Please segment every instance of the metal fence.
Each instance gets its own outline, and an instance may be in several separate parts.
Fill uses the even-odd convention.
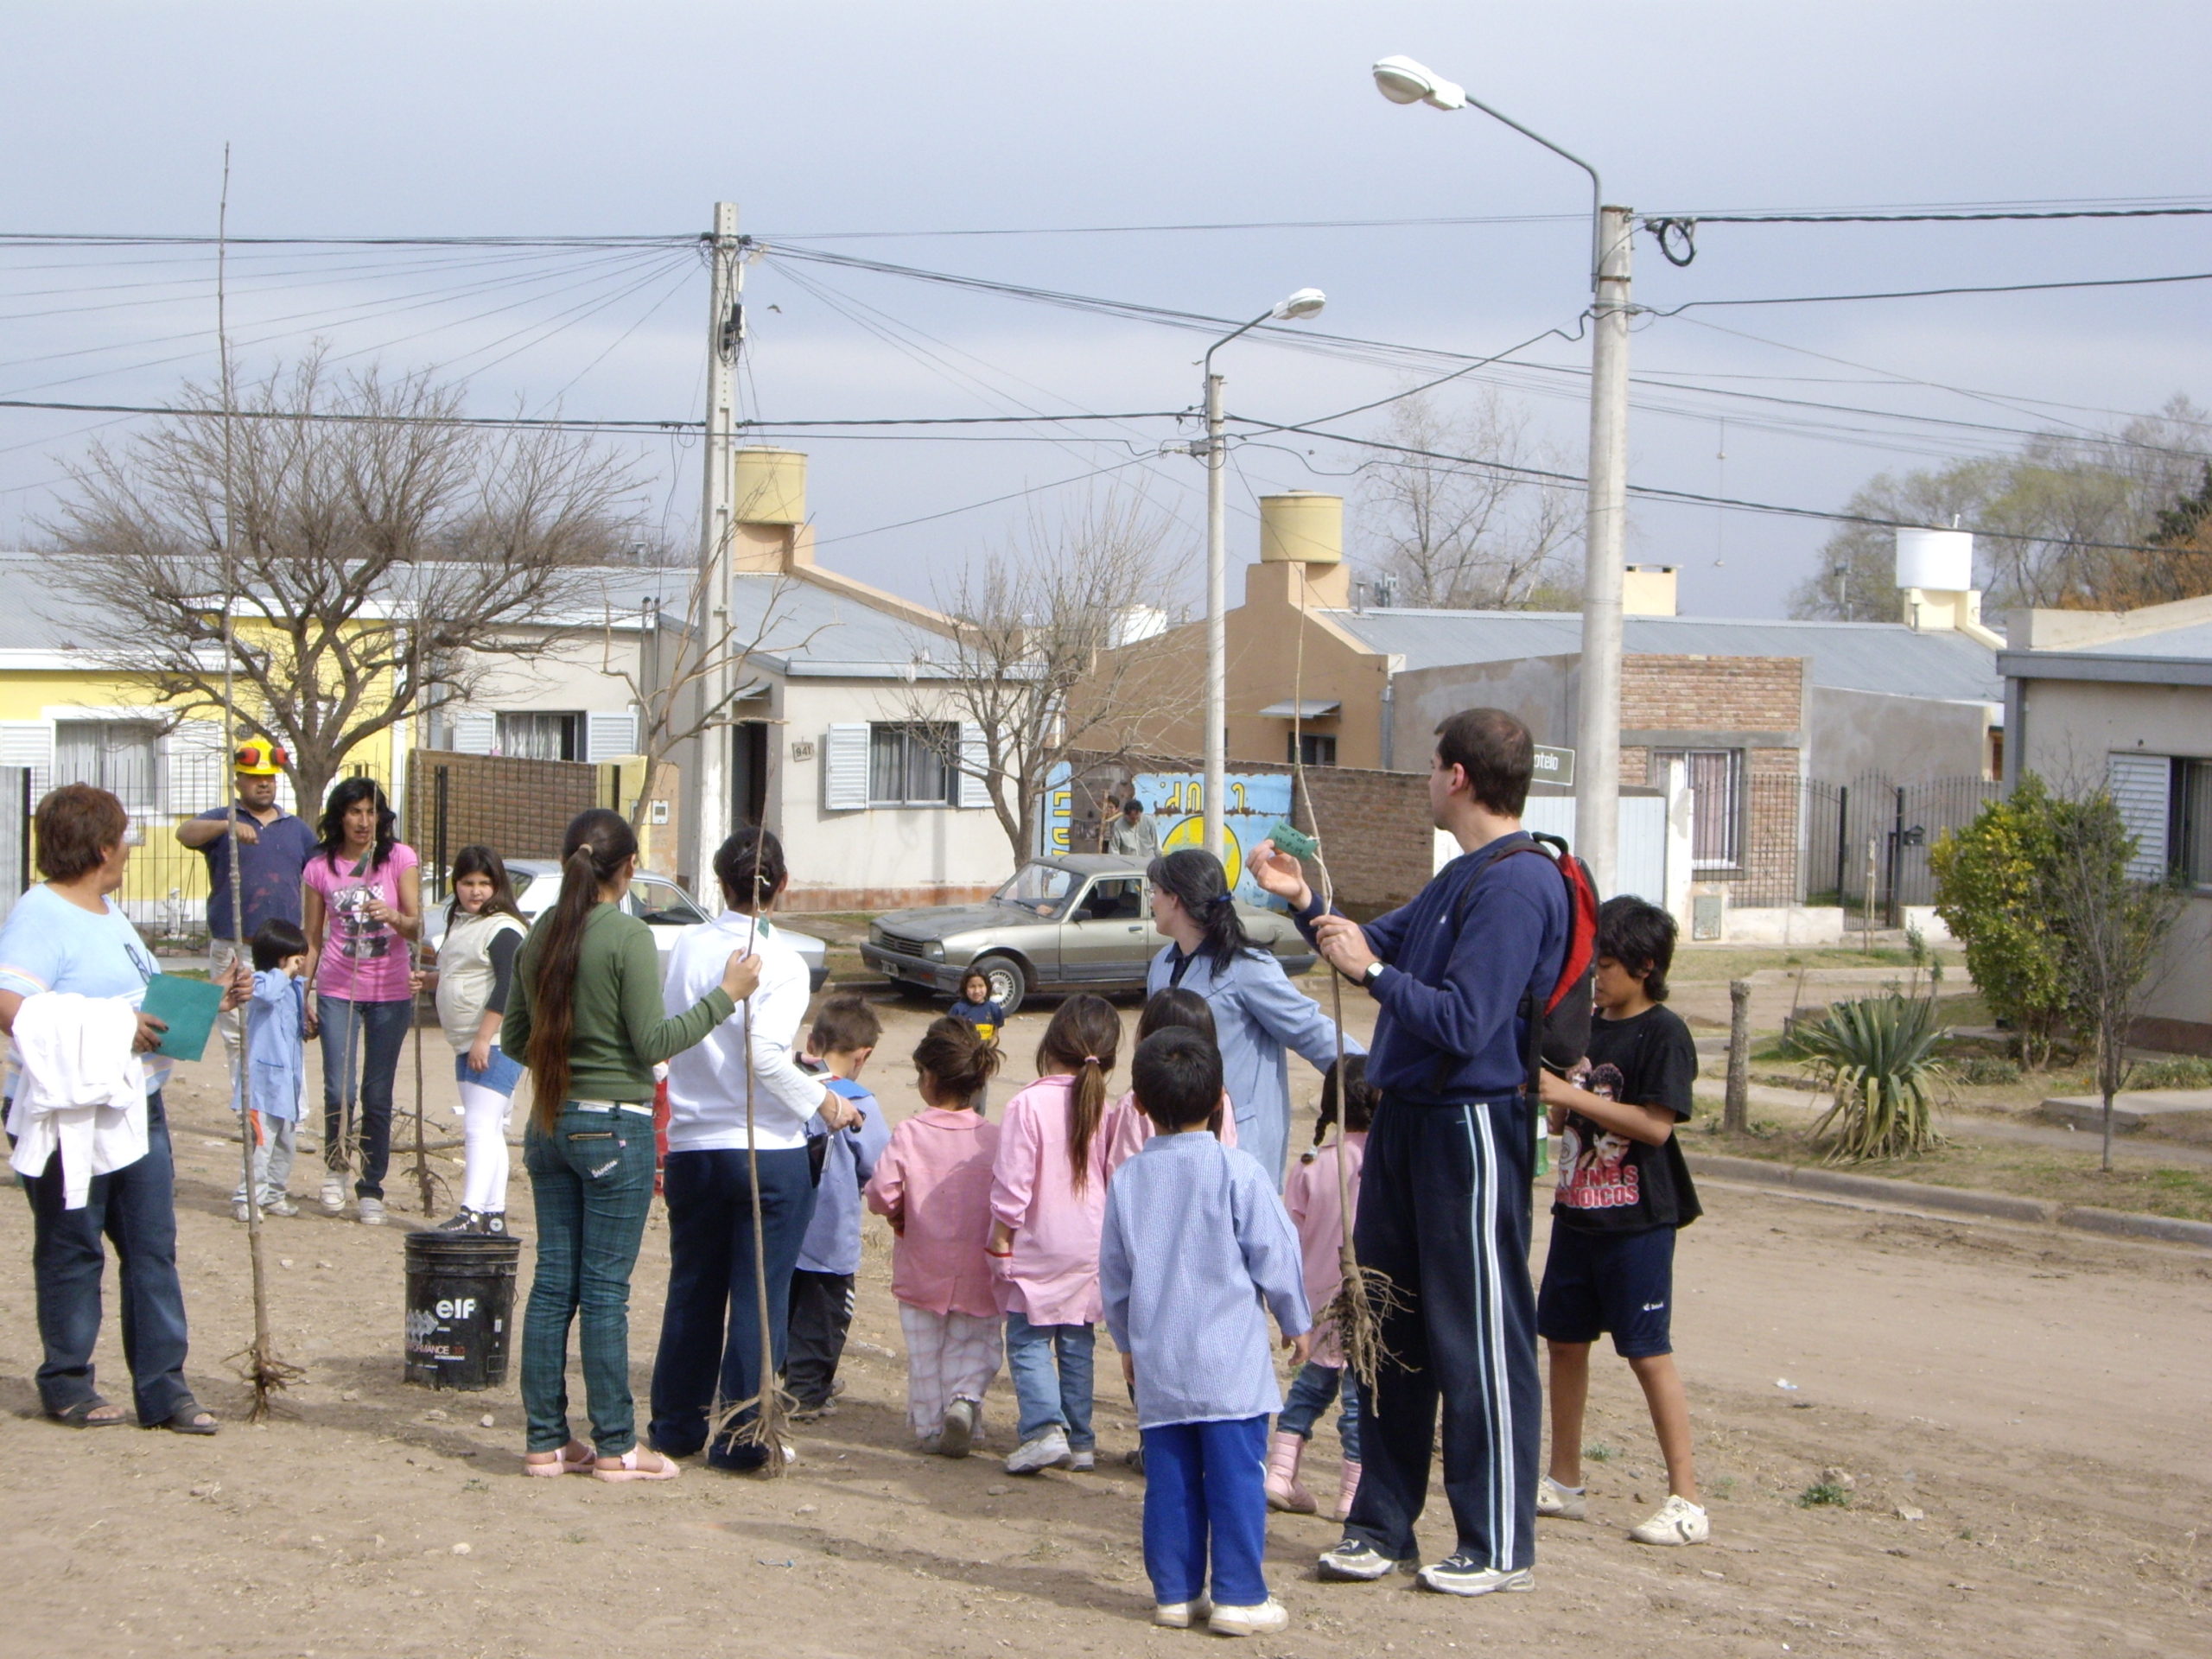
[[[1898,926],[1904,908],[1934,903],[1935,884],[1928,850],[1942,834],[1966,827],[1986,803],[2003,795],[2004,785],[1974,777],[1952,777],[1900,784],[1876,773],[1837,784],[1787,775],[1751,775],[1741,780],[1739,849],[1726,867],[1694,868],[1693,880],[1726,886],[1731,906],[1844,906],[1858,912],[1872,902],[1884,925]]]

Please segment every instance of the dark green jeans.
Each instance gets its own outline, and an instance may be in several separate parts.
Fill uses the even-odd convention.
[[[652,1194],[656,1142],[651,1117],[636,1112],[582,1110],[571,1103],[564,1106],[550,1135],[531,1128],[525,1136],[524,1163],[533,1187],[538,1255],[522,1335],[520,1382],[530,1452],[557,1450],[569,1441],[566,1367],[569,1325],[576,1319],[587,1401],[596,1450],[602,1456],[619,1456],[636,1445],[634,1408],[628,1378],[627,1310],[631,1279]]]

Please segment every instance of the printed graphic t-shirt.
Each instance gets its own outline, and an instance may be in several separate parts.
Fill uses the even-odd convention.
[[[371,919],[367,907],[373,897],[397,911],[402,879],[420,862],[413,849],[398,843],[382,864],[357,874],[355,863],[340,854],[334,868],[331,858],[319,850],[308,861],[302,877],[305,886],[321,895],[325,909],[325,940],[315,981],[317,994],[358,1001],[395,1001],[409,1000],[410,954],[407,940],[391,926]]]
[[[1557,1223],[1588,1231],[1626,1233],[1690,1224],[1701,1212],[1676,1135],[1655,1147],[1610,1130],[1572,1111],[1566,1121],[1553,1213]],[[1608,1099],[1667,1109],[1681,1122],[1690,1118],[1698,1057],[1688,1029],[1680,1017],[1661,1004],[1625,1020],[1593,1020],[1586,1071],[1580,1086]]]

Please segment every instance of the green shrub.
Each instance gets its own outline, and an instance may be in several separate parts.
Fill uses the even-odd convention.
[[[2129,1073],[2126,1087],[2136,1090],[2212,1089],[2212,1058],[2190,1056],[2139,1064]]]
[[[1986,1086],[2008,1085],[2019,1082],[2023,1075],[2021,1067],[2010,1058],[1986,1055],[1974,1055],[1950,1064],[1949,1070],[1957,1079],[1969,1084]]]
[[[2007,798],[1986,804],[1970,825],[1940,836],[1929,854],[1936,880],[1936,910],[1965,949],[1967,969],[1994,1016],[2022,1033],[2024,1058],[2031,1066],[2044,1065],[2065,1024],[2069,1001],[2063,939],[2051,923],[2052,904],[2046,889],[2057,861],[2060,808],[2040,779],[2031,773],[2024,776]]]
[[[1809,1486],[1798,1496],[1796,1502],[1800,1507],[1808,1508],[1823,1506],[1848,1507],[1851,1502],[1850,1492],[1839,1484],[1823,1480]]]
[[[1838,1003],[1823,1023],[1801,1029],[1798,1038],[1821,1082],[1834,1092],[1834,1103],[1812,1126],[1813,1139],[1827,1145],[1828,1161],[1855,1161],[1918,1154],[1939,1142],[1932,1123],[1932,1090],[1944,1074],[1933,1052],[1942,1033],[1932,1001],[1892,995]]]

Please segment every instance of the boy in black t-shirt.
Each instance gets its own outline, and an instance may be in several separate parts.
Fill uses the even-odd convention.
[[[1599,910],[1594,994],[1596,1010],[1586,1067],[1573,1082],[1543,1071],[1540,1089],[1552,1134],[1563,1135],[1551,1238],[1539,1296],[1536,1328],[1548,1345],[1552,1427],[1549,1471],[1538,1488],[1538,1514],[1580,1520],[1586,1513],[1580,1465],[1591,1344],[1606,1331],[1643,1388],[1667,1468],[1670,1496],[1630,1536],[1649,1545],[1685,1545],[1707,1541],[1710,1522],[1698,1501],[1685,1393],[1672,1356],[1669,1319],[1675,1233],[1702,1213],[1674,1130],[1691,1116],[1697,1056],[1688,1027],[1663,1003],[1676,926],[1665,911],[1631,896],[1608,900]]]

